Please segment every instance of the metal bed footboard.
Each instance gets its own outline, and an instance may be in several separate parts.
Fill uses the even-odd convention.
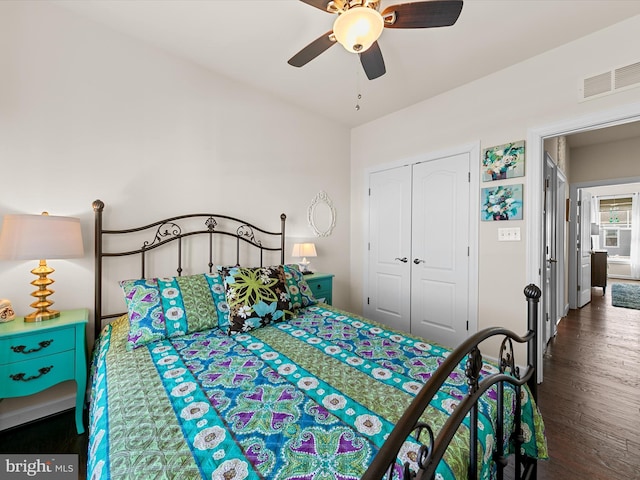
[[[496,449],[492,456],[496,464],[498,480],[502,480],[508,461],[503,448],[504,421],[503,417],[504,384],[508,383],[514,386],[517,400],[520,398],[520,390],[525,384],[529,387],[532,397],[537,400],[536,372],[537,368],[537,350],[536,335],[538,319],[538,304],[541,292],[537,285],[530,284],[523,290],[528,303],[528,330],[524,336],[520,336],[506,329],[498,327],[487,328],[470,337],[451,353],[417,395],[402,416],[365,473],[361,480],[379,480],[386,476],[391,477],[398,453],[407,437],[412,434],[418,438],[426,431],[429,437],[428,442],[423,442],[417,461],[419,468],[417,472],[410,471],[408,464],[404,466],[404,480],[414,479],[421,480],[434,479],[436,469],[453,437],[467,415],[470,414],[470,435],[468,479],[477,479],[477,444],[478,434],[477,419],[479,398],[491,387],[497,384],[498,391],[496,429]],[[469,389],[468,393],[455,409],[436,437],[430,426],[420,421],[421,416],[448,377],[466,356],[466,372]],[[524,442],[521,430],[521,408],[516,408],[514,423],[515,460],[514,479],[535,479],[537,475],[537,460],[521,454],[520,445]],[[479,382],[482,358],[478,345],[490,337],[503,337],[499,357],[499,373],[487,376]],[[522,375],[515,363],[513,352],[513,341],[527,344],[527,366]]]

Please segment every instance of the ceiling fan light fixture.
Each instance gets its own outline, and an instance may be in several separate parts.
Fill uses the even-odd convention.
[[[367,50],[372,44],[378,40],[384,28],[384,19],[378,11],[368,7],[356,6],[349,9],[338,16],[334,23],[333,32],[337,41],[348,51],[354,53],[361,53]]]

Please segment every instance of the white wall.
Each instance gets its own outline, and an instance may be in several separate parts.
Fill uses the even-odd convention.
[[[580,147],[571,148],[572,168],[570,183],[584,183],[618,179],[628,177],[640,177],[640,137]]]
[[[352,306],[361,306],[364,288],[364,269],[362,253],[367,235],[363,227],[367,213],[364,190],[367,180],[365,173],[370,168],[480,140],[482,148],[527,138],[528,130],[542,127],[562,121],[640,101],[640,87],[584,103],[578,103],[579,80],[586,76],[640,60],[637,46],[640,41],[640,15],[621,23],[476,81],[352,130],[351,197],[352,220]],[[506,225],[499,222],[479,222],[479,328],[500,324],[522,333],[525,328],[526,307],[522,291],[526,281],[527,207],[524,203],[524,221],[509,221],[508,227],[521,227],[523,242],[497,242],[497,229]],[[540,160],[527,157],[526,172],[539,167]],[[527,182],[525,178],[507,182],[514,183]]]
[[[56,309],[93,308],[93,200],[100,198],[106,203],[105,227],[124,228],[182,213],[205,211],[239,216],[256,225],[278,230],[280,212],[288,214],[287,237],[316,241],[319,256],[312,262],[318,271],[335,273],[334,304],[348,309],[349,261],[349,133],[344,127],[246,87],[46,2],[0,2],[0,175],[3,181],[0,196],[0,217],[8,213],[49,213],[81,217],[86,255],[77,261],[52,261]],[[28,273],[38,262],[4,262],[0,262],[0,298],[10,298],[18,316],[30,312],[33,274]],[[320,190],[328,192],[338,212],[336,227],[331,237],[316,238],[307,223],[307,208]],[[6,427],[9,416],[23,400],[0,402],[0,429]]]

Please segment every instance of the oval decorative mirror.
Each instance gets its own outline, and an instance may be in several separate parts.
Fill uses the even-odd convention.
[[[308,222],[314,231],[316,236],[323,237],[331,235],[332,231],[335,226],[336,218],[336,210],[331,200],[325,191],[320,191],[315,197],[308,209]]]

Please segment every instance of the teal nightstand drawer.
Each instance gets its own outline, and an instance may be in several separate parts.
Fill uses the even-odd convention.
[[[6,398],[30,395],[50,387],[63,381],[73,379],[75,375],[75,353],[73,349],[63,352],[39,358],[4,365],[0,365],[0,379],[2,379],[2,397]]]
[[[38,332],[7,338],[0,338],[0,364],[19,362],[74,349],[75,347],[75,330],[73,326],[67,328]]]
[[[314,273],[316,274],[306,275],[305,279],[313,293],[314,297],[320,302],[326,303],[330,305],[332,304],[332,280],[334,276],[333,274]]]
[[[12,321],[0,324],[0,399],[26,396],[36,394],[66,380],[76,380],[76,404],[75,413],[76,429],[79,434],[84,432],[84,428],[82,416],[87,377],[87,369],[85,335],[85,327],[88,321],[88,309],[78,309],[61,312],[59,317],[39,322],[25,322],[23,317],[19,317]]]

